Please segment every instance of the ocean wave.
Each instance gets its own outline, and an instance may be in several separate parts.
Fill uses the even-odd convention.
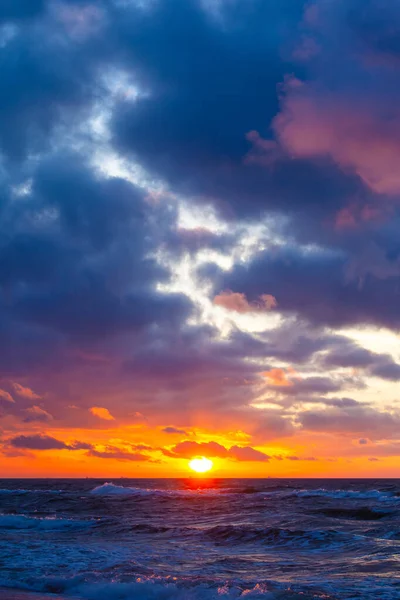
[[[241,493],[238,491],[223,489],[198,487],[200,488],[173,490],[154,488],[145,488],[120,486],[110,482],[107,482],[92,489],[90,493],[93,495],[102,496],[168,496],[177,497],[181,496],[188,497],[196,497],[200,495],[213,496],[221,496],[228,493]]]
[[[32,529],[49,531],[71,529],[77,529],[90,527],[94,525],[96,521],[83,521],[68,519],[46,517],[42,518],[34,517],[30,517],[23,515],[8,515],[2,514],[0,517],[0,529],[16,529],[20,530],[27,529]]]
[[[92,495],[103,496],[115,496],[138,495],[149,495],[153,493],[157,493],[159,490],[153,490],[141,488],[136,488],[120,486],[108,482],[96,487],[90,492]]]
[[[172,490],[156,488],[146,488],[122,486],[109,482],[98,486],[91,490],[91,495],[104,496],[136,496],[141,497],[150,496],[189,497],[208,496],[224,498],[227,495],[254,495],[261,496],[265,498],[278,498],[286,500],[294,497],[299,498],[313,498],[317,497],[333,499],[338,499],[371,500],[382,502],[395,501],[400,501],[400,497],[396,496],[393,492],[387,492],[376,490],[368,490],[364,491],[348,490],[339,489],[335,490],[326,489],[322,488],[313,490],[292,490],[288,491],[287,487],[276,486],[275,488],[262,491],[256,489],[252,487],[244,488],[211,488],[203,487],[188,489],[178,489]]]
[[[0,495],[15,495],[38,494],[53,494],[58,495],[66,492],[62,490],[58,489],[56,490],[44,489],[32,489],[34,490],[26,489],[12,489],[0,488]]]
[[[221,596],[226,600],[249,600],[253,598],[257,600],[333,600],[332,596],[315,588],[270,581],[244,584],[205,580],[198,578],[185,578],[178,582],[176,578],[147,577],[139,578],[133,582],[100,582],[94,583],[84,582],[79,576],[70,579],[54,578],[45,578],[32,581],[27,584],[21,583],[17,589],[46,593],[75,595],[84,600],[220,600]],[[6,587],[9,582],[0,580],[0,585]]]
[[[368,507],[354,508],[341,508],[329,508],[319,509],[313,512],[332,518],[347,519],[352,519],[364,521],[375,520],[379,520],[390,516],[394,514],[393,512],[383,511],[379,511],[372,509]]]
[[[348,540],[348,536],[344,533],[333,530],[292,530],[278,527],[262,528],[255,528],[247,526],[239,526],[227,525],[225,526],[216,526],[204,531],[204,535],[209,538],[218,543],[253,543],[258,542],[271,545],[285,545],[287,544],[308,547],[332,546],[333,544],[344,543]]]
[[[291,497],[309,498],[318,497],[326,497],[334,499],[352,499],[386,501],[400,500],[400,498],[396,497],[392,492],[387,492],[376,490],[370,490],[362,491],[337,489],[339,490],[332,490],[321,488],[322,489],[310,490],[301,490],[294,492],[289,495]]]

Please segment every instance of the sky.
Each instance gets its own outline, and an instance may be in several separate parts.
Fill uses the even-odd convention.
[[[400,477],[400,168],[400,4],[394,0],[2,0],[0,7],[0,396],[0,477],[187,477],[189,460],[200,455],[213,460],[215,477]]]

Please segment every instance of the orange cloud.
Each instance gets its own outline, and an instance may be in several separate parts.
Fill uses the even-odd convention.
[[[214,441],[204,442],[184,441],[174,446],[171,450],[161,449],[164,455],[173,458],[191,458],[200,455],[213,458],[224,458],[240,462],[246,461],[251,462],[269,462],[270,456],[249,446],[239,446],[235,445],[228,448]]]
[[[89,409],[90,412],[95,416],[101,419],[109,421],[115,420],[114,416],[110,413],[108,409],[103,407],[98,407],[94,406]]]
[[[37,400],[41,398],[38,394],[37,394],[31,389],[27,387],[23,387],[23,386],[17,383],[13,382],[12,386],[14,390],[17,395],[26,399],[33,400]]]
[[[245,294],[231,291],[232,290],[227,290],[214,297],[213,303],[218,306],[220,306],[230,311],[244,314],[245,313],[268,311],[277,307],[277,302],[273,295],[265,294],[260,296],[258,301],[250,303],[248,301]]]
[[[7,391],[0,389],[0,400],[3,400],[10,403],[15,403],[15,401],[12,397]]]
[[[262,375],[267,379],[269,384],[279,387],[285,387],[293,385],[293,382],[288,378],[288,374],[293,375],[291,377],[296,376],[296,372],[291,368],[287,368],[286,370],[282,368],[274,368],[270,370],[263,372]]]

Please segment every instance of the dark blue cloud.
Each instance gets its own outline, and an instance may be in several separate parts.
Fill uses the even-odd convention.
[[[179,323],[190,313],[190,302],[181,294],[161,294],[156,289],[156,284],[168,279],[168,272],[148,256],[154,249],[148,215],[148,208],[144,199],[146,192],[123,180],[98,175],[76,155],[67,154],[42,161],[33,176],[32,189],[17,205],[11,201],[7,208],[0,252],[0,283],[5,291],[0,305],[6,318],[42,326],[66,335],[92,338],[127,331],[136,331],[157,322]]]
[[[283,313],[296,314],[314,324],[336,327],[346,325],[366,323],[396,328],[400,327],[400,314],[398,310],[398,268],[396,262],[388,260],[388,265],[393,265],[393,273],[375,270],[371,264],[366,267],[365,277],[361,280],[349,272],[349,264],[352,257],[346,254],[318,249],[302,250],[285,248],[274,252],[266,251],[257,255],[249,264],[236,266],[233,271],[218,277],[215,289],[217,294],[222,288],[243,292],[252,300],[263,294],[271,294],[276,298],[279,308]],[[382,310],[382,298],[385,298],[385,310]]]
[[[129,57],[129,66],[147,93],[134,104],[123,101],[116,108],[113,118],[114,145],[118,150],[134,157],[153,174],[166,180],[174,189],[194,197],[205,197],[213,200],[226,216],[259,215],[267,210],[287,210],[298,212],[307,209],[326,215],[328,204],[331,210],[342,207],[345,197],[356,192],[359,187],[353,179],[340,174],[338,169],[327,162],[295,161],[282,157],[272,169],[244,162],[251,147],[245,136],[254,129],[269,137],[269,123],[278,111],[278,87],[287,72],[292,72],[296,65],[283,59],[285,46],[297,30],[304,6],[302,1],[275,3],[253,2],[249,4],[223,3],[221,19],[214,19],[204,11],[200,2],[177,0],[170,3],[156,2],[144,12],[134,10],[118,23],[118,42]]]
[[[40,15],[44,10],[46,4],[46,0],[2,0],[0,7],[0,22],[5,21],[15,21],[27,19]]]

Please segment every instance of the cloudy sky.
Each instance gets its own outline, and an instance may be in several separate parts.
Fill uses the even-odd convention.
[[[400,452],[400,5],[395,0],[5,0],[0,3],[0,460],[1,476],[179,476],[187,473],[187,460],[195,456],[211,457],[219,476],[399,476]]]

